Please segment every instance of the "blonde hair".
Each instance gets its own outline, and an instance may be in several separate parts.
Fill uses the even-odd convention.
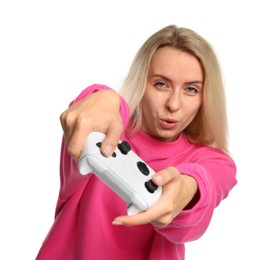
[[[153,55],[159,48],[168,46],[195,56],[199,61],[202,67],[204,75],[203,100],[199,111],[194,119],[184,131],[187,137],[191,142],[200,143],[220,149],[228,153],[228,146],[227,142],[228,136],[227,124],[226,107],[224,89],[220,66],[214,51],[208,42],[194,31],[186,28],[178,27],[174,25],[170,25],[158,31],[146,40],[137,53],[131,65],[128,73],[119,92],[125,99],[128,103],[130,108],[130,120],[128,129],[128,133],[132,134],[140,129],[142,121],[141,101],[145,92],[149,68]]]

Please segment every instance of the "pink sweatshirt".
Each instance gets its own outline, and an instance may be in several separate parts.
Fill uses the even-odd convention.
[[[121,140],[127,140],[131,145],[133,150],[157,172],[168,166],[174,166],[183,174],[193,176],[198,184],[200,195],[198,202],[189,210],[183,210],[173,221],[170,225],[164,228],[156,228],[150,224],[135,226],[118,226],[112,225],[113,219],[118,216],[127,214],[125,202],[93,174],[83,176],[79,173],[77,161],[73,160],[67,153],[64,138],[62,142],[60,164],[60,191],[56,209],[54,222],[37,255],[36,260],[103,260],[107,259],[132,260],[139,260],[184,259],[185,251],[184,243],[197,239],[203,235],[209,224],[215,207],[225,198],[236,183],[236,167],[234,161],[227,155],[216,149],[201,145],[190,143],[183,133],[176,141],[170,143],[158,141],[140,131],[133,136],[128,137],[123,134]],[[109,88],[103,85],[92,85],[84,90],[73,103],[77,102],[95,91]],[[121,97],[121,115],[125,126],[127,125],[129,109],[125,101]]]

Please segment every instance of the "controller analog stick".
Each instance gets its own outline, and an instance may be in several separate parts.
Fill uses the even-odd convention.
[[[150,180],[146,182],[145,181],[145,186],[147,190],[151,193],[153,193],[157,190],[158,186],[154,183],[152,182],[154,181]]]
[[[118,147],[122,154],[127,155],[127,153],[131,150],[131,146],[130,145],[127,141],[124,141],[120,143],[119,142]]]

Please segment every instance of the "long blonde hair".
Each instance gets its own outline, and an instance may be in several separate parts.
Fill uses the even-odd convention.
[[[222,150],[228,153],[228,146],[227,142],[228,136],[226,108],[224,89],[220,66],[214,51],[208,42],[194,31],[186,28],[178,27],[174,25],[170,25],[158,31],[146,40],[137,53],[131,65],[128,73],[119,92],[125,98],[129,105],[130,109],[130,121],[128,131],[131,135],[140,129],[142,121],[141,101],[145,92],[146,84],[151,60],[154,54],[159,48],[167,46],[177,49],[195,56],[199,61],[202,67],[204,75],[203,100],[199,111],[194,119],[184,131],[187,137],[191,142],[198,143],[202,143]]]

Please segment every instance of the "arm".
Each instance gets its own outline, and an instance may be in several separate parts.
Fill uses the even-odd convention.
[[[61,114],[60,119],[63,130],[68,152],[73,158],[78,159],[81,153],[82,148],[88,134],[92,131],[99,131],[107,134],[102,146],[101,150],[107,157],[114,151],[124,127],[126,127],[128,119],[128,106],[124,100],[113,90],[103,85],[92,85],[84,90],[70,105],[68,109]]]
[[[69,108],[61,114],[60,118],[64,134],[62,141],[60,160],[60,187],[59,198],[56,209],[56,216],[70,196],[78,189],[79,190],[84,189],[87,181],[90,179],[89,175],[84,176],[79,173],[77,158],[80,156],[82,148],[87,136],[91,131],[95,130],[107,133],[104,143],[105,143],[105,149],[109,144],[112,153],[113,146],[116,146],[123,128],[127,126],[129,110],[128,106],[125,100],[118,95],[115,91],[103,85],[96,84],[88,87],[82,91],[78,97],[73,101],[70,104]],[[104,149],[104,145],[102,144],[101,148]]]
[[[235,175],[236,173],[236,167],[233,161],[226,155],[210,150],[211,152],[202,155],[193,163],[183,163],[173,167],[169,167],[157,173],[154,182],[159,185],[163,184],[163,194],[157,203],[147,211],[133,216],[121,216],[115,219],[114,224],[129,225],[133,225],[151,223],[155,226],[156,231],[161,234],[173,243],[183,243],[197,239],[204,234],[211,220],[214,209],[219,204],[221,200],[225,198],[236,183]],[[161,179],[157,178],[160,173]]]

